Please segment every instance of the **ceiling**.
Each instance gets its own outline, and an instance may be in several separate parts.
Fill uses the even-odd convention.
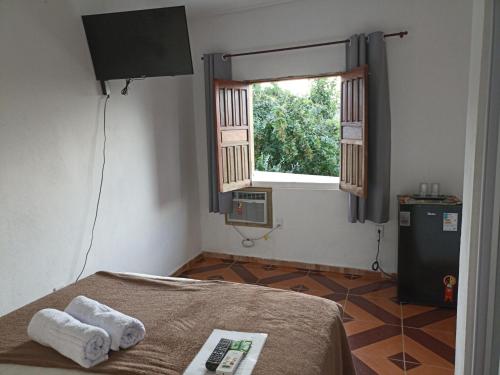
[[[186,5],[188,17],[192,18],[196,17],[211,16],[230,13],[234,13],[252,9],[297,1],[305,1],[303,0],[139,0],[74,0],[81,14],[88,14],[123,11],[153,8],[160,7],[182,5]]]

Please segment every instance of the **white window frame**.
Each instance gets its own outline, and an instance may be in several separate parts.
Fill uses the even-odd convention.
[[[252,186],[257,187],[272,187],[278,189],[298,189],[321,190],[339,190],[339,184],[340,178],[335,176],[321,176],[300,174],[288,173],[274,172],[258,171],[254,169],[252,176]]]

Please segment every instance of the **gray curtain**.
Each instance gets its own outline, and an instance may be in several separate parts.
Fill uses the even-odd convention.
[[[214,104],[213,79],[232,79],[232,68],[230,58],[223,59],[223,53],[215,53],[213,54],[205,54],[203,57],[204,64],[205,86],[206,112],[206,120],[208,163],[209,191],[209,212],[219,213],[223,214],[229,212],[232,208],[232,193],[219,193],[217,183],[217,149],[216,144]]]
[[[362,34],[352,36],[346,50],[346,69],[350,70],[364,64],[368,64],[369,74],[368,85],[368,199],[359,198],[349,193],[348,201],[349,205],[348,218],[349,222],[364,222],[368,220],[378,223],[386,223],[389,219],[390,193],[391,131],[391,124],[386,49],[383,32],[375,32],[366,36]]]

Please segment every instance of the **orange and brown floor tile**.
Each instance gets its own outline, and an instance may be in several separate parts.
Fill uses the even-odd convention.
[[[203,280],[218,280],[261,285],[269,287],[291,290],[330,299],[340,304],[343,309],[343,318],[356,369],[358,375],[381,374],[385,375],[400,374],[417,375],[421,374],[436,375],[447,375],[453,373],[454,364],[456,311],[426,306],[404,305],[398,303],[396,297],[396,282],[371,275],[315,271],[299,268],[226,260],[215,258],[205,258],[195,263],[179,276]]]

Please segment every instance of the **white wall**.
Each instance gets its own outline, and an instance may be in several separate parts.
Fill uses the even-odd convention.
[[[73,281],[82,266],[95,208],[101,161],[103,99],[98,91],[80,17],[72,3],[64,0],[1,0],[0,5],[0,296],[0,315]],[[194,136],[192,108],[192,85],[190,78],[157,78],[133,83],[128,97],[119,95],[123,82],[114,83],[108,109],[108,155],[102,199],[93,251],[90,256],[86,274],[102,269],[168,274],[197,253],[200,248],[196,162],[191,153]]]
[[[354,33],[382,30],[386,32],[409,30],[409,36],[403,39],[388,39],[387,44],[391,94],[392,136],[391,221],[386,225],[381,260],[387,271],[396,271],[396,251],[397,245],[396,194],[415,192],[420,181],[440,182],[444,193],[462,195],[471,5],[468,0],[415,1],[403,0],[319,0],[315,1],[301,1],[196,21],[191,29],[195,67],[194,94],[200,189],[200,203],[202,219],[202,245],[205,250],[227,251],[239,254],[360,268],[369,268],[376,251],[376,233],[373,224],[348,224],[346,218],[347,207],[345,193],[338,191],[276,190],[274,194],[275,217],[284,217],[284,229],[275,233],[269,241],[262,241],[252,249],[245,249],[239,243],[239,236],[229,227],[224,225],[223,216],[208,213],[208,203],[203,72],[200,57],[203,52],[236,52],[264,48],[281,47],[295,44],[343,39]],[[233,60],[233,78],[238,79],[249,79],[340,71],[344,69],[344,47],[336,46],[302,51],[239,58]],[[262,234],[260,230],[245,230],[249,235]]]

